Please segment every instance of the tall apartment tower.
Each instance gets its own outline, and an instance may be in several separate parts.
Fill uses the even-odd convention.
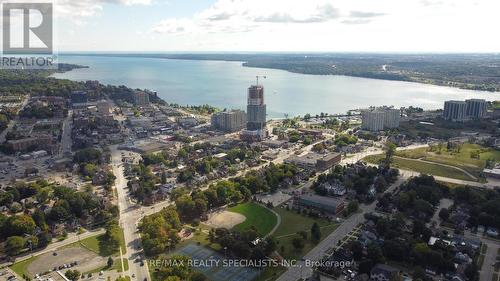
[[[264,102],[264,90],[263,86],[259,85],[252,85],[248,90],[247,113],[247,130],[252,131],[260,131],[265,130],[266,126],[266,106]]]
[[[374,109],[362,111],[362,129],[376,132],[386,129],[398,128],[400,123],[400,117],[401,113],[399,109],[390,108],[386,107],[382,107]]]
[[[247,111],[247,123],[246,128],[240,135],[242,139],[251,141],[260,140],[264,139],[267,135],[266,122],[266,105],[264,101],[264,86],[257,84],[251,86],[248,88]]]
[[[455,101],[451,100],[453,101],[445,101],[444,108],[443,117],[445,120],[449,120],[455,122],[462,122],[466,120],[467,118],[467,103],[464,101]]]
[[[384,128],[385,116],[385,112],[380,110],[367,110],[362,112],[362,129],[376,132],[377,131],[382,131]]]
[[[486,100],[482,99],[470,99],[465,101],[467,105],[466,108],[466,113],[468,117],[474,119],[478,119],[482,118],[486,115],[487,109],[487,105]]]

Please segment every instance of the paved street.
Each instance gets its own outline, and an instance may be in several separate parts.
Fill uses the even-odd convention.
[[[68,110],[68,116],[64,119],[62,128],[62,132],[60,150],[59,152],[60,156],[69,155],[70,155],[72,146],[71,132],[72,130],[72,122],[73,110]]]
[[[137,223],[141,216],[138,215],[136,205],[130,201],[127,189],[127,180],[124,175],[124,170],[122,164],[122,159],[121,152],[115,146],[111,146],[111,152],[113,172],[116,177],[115,185],[118,197],[118,204],[120,212],[120,224],[124,231],[124,235],[126,250],[124,258],[128,259],[129,269],[125,275],[136,277],[131,280],[139,280],[141,281],[145,279],[150,280],[149,276],[148,267],[146,261],[142,267],[140,263],[135,261],[137,258],[143,256],[143,252],[140,243],[140,235],[137,229]]]

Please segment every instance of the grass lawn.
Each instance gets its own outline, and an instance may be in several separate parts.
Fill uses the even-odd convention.
[[[428,161],[450,165],[458,167],[468,171],[476,176],[479,176],[479,172],[485,167],[486,160],[491,159],[498,161],[500,161],[500,151],[491,148],[487,148],[477,144],[464,143],[459,152],[455,150],[449,151],[446,150],[446,144],[439,154],[437,146],[433,146],[433,152],[428,148],[420,148],[412,150],[398,151],[395,155],[407,158],[422,159]],[[479,159],[471,158],[471,152],[479,152]]]
[[[20,276],[22,277],[25,275],[29,275],[25,272],[27,272],[27,267],[38,257],[32,257],[26,260],[16,263],[9,267]]]
[[[117,270],[117,272],[122,272],[122,264],[120,263],[120,259],[116,259],[114,262],[112,267],[111,270]],[[125,258],[122,259],[122,260],[125,271],[127,271],[129,268],[128,260]]]
[[[299,214],[294,211],[289,211],[284,208],[278,208],[273,209],[280,215],[282,221],[280,225],[273,236],[277,239],[278,245],[278,252],[284,257],[288,259],[298,259],[317,245],[310,240],[310,229],[314,222],[317,222],[320,227],[322,236],[321,235],[321,240],[326,237],[338,227],[338,224],[332,222],[325,219],[314,218]],[[299,231],[306,231],[308,234],[308,238],[303,249],[297,251],[292,244],[292,240],[297,236]],[[283,245],[284,251],[280,250]]]
[[[247,203],[243,203],[228,209],[229,211],[241,214],[247,217],[245,221],[233,227],[238,230],[245,230],[253,226],[255,227],[260,234],[264,236],[271,231],[277,222],[277,217],[270,211],[264,207],[252,202]]]
[[[200,224],[200,225],[196,227],[195,226],[196,230],[194,233],[193,237],[189,238],[190,239],[183,240],[176,245],[174,248],[179,249],[189,244],[194,243],[199,244],[213,249],[218,252],[221,248],[219,244],[215,243],[212,244],[208,239],[208,232],[211,228],[211,227],[204,224]]]
[[[470,181],[475,181],[473,179],[461,171],[450,167],[442,166],[437,164],[425,163],[410,159],[394,158],[392,165],[393,167],[403,169],[410,170],[424,174],[439,176],[456,179]],[[380,161],[385,157],[381,155],[374,155],[363,158],[364,161],[376,164],[380,163]]]
[[[79,245],[104,257],[119,254],[119,249],[114,249],[110,248],[105,238],[105,234],[99,234],[101,235],[92,236],[71,244],[65,247],[75,246],[79,244]],[[125,254],[126,250],[123,233],[123,229],[120,233],[120,246],[122,249],[122,253]]]

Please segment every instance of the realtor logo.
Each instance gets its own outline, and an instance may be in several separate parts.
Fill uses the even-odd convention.
[[[53,54],[53,3],[28,3],[8,2],[2,4],[2,14],[3,48],[2,53],[5,55],[24,55],[31,54],[48,55]]]

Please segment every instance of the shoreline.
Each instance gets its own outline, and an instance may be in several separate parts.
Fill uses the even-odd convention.
[[[489,93],[500,93],[500,90],[496,90],[478,89],[478,85],[470,83],[471,87],[467,87],[465,83],[451,80],[446,80],[441,83],[436,83],[436,78],[415,77],[403,75],[399,73],[392,73],[388,71],[380,72],[371,70],[367,70],[361,74],[357,73],[339,72],[338,73],[330,72],[321,73],[312,71],[299,71],[289,67],[285,67],[278,65],[263,65],[252,61],[258,54],[253,53],[249,54],[227,53],[222,54],[218,53],[211,54],[211,53],[192,54],[188,53],[166,54],[154,53],[149,54],[143,53],[63,53],[59,56],[78,57],[86,57],[132,58],[166,59],[170,60],[201,61],[229,62],[240,63],[242,67],[264,69],[280,70],[296,74],[320,76],[342,76],[377,80],[388,81],[407,82],[466,90],[470,90]],[[275,53],[263,53],[262,56],[297,55],[299,54]],[[325,67],[319,64],[312,67]],[[375,54],[382,57],[385,54]],[[383,64],[386,68],[391,65]],[[402,54],[400,56],[404,57],[406,55]]]

